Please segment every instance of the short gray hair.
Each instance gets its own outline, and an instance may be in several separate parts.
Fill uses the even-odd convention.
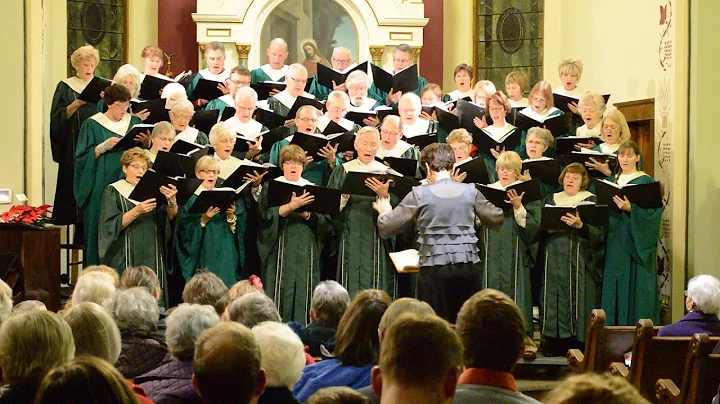
[[[208,43],[207,42],[205,49],[205,53],[212,50],[221,50],[224,55],[226,51],[224,45],[224,44],[218,41],[213,41]]]
[[[121,84],[123,79],[127,76],[131,76],[135,84],[135,88],[131,93],[131,98],[137,98],[139,94],[141,87],[142,82],[141,75],[138,69],[134,66],[130,64],[123,64],[117,71],[112,81],[115,84]]]
[[[414,53],[414,51],[412,47],[408,44],[402,43],[404,44],[400,44],[396,45],[392,53],[393,54],[398,51],[400,51],[408,54],[412,57]]]
[[[240,101],[240,99],[247,97],[251,99],[254,103],[258,103],[258,96],[256,91],[251,87],[243,87],[239,89],[238,90],[235,97],[234,102],[236,102]]]
[[[687,292],[687,296],[692,299],[696,306],[697,310],[707,314],[720,314],[720,280],[710,275],[699,275],[692,278],[688,283]]]
[[[314,313],[318,321],[329,327],[336,328],[342,316],[350,303],[349,295],[347,291],[342,285],[335,281],[331,280],[327,280],[318,284],[314,290],[311,302],[311,309]]]
[[[281,322],[282,320],[272,300],[264,294],[252,293],[235,300],[228,308],[228,316],[231,321],[237,322],[251,328],[262,322],[269,321]]]
[[[170,98],[173,94],[177,93],[181,94],[182,99],[187,99],[187,95],[185,87],[179,83],[173,82],[168,84],[164,87],[162,91],[161,98],[164,99]]]
[[[9,316],[13,308],[13,299],[12,301],[13,292],[9,285],[7,285],[4,281],[0,280],[0,324],[6,320]]]
[[[350,87],[351,83],[362,82],[368,87],[370,86],[370,79],[368,75],[363,71],[359,70],[355,70],[348,75],[345,82],[347,87]]]
[[[68,309],[63,312],[62,317],[70,326],[75,344],[76,354],[85,354],[103,359],[111,364],[115,364],[121,352],[121,339],[120,332],[115,322],[108,312],[100,306],[95,303],[89,302],[83,302]]]
[[[82,274],[78,279],[72,297],[72,304],[74,305],[87,301],[102,304],[104,300],[111,296],[116,289],[113,277],[107,273],[99,271],[93,271]]]
[[[166,334],[166,340],[169,350],[178,361],[189,361],[193,359],[195,347],[195,343],[200,334],[207,329],[211,328],[220,322],[219,317],[214,308],[208,305],[192,304],[183,303],[173,310],[166,320],[167,327]]]
[[[350,106],[350,99],[347,93],[342,91],[339,91],[335,90],[337,91],[332,91],[328,96],[326,103],[326,105],[331,102],[341,102],[345,108],[349,108]]]
[[[296,333],[286,325],[281,323],[269,321],[257,325],[252,330],[261,352],[261,364],[266,373],[268,387],[284,387],[291,390],[300,378],[306,362],[303,343]]]
[[[234,145],[236,138],[236,131],[229,125],[224,121],[216,124],[211,128],[209,135],[209,140],[210,144],[214,147],[217,142],[225,138],[229,138]]]
[[[143,288],[139,287],[117,290],[103,303],[103,307],[110,313],[115,320],[122,335],[133,335],[146,336],[157,330],[157,323],[159,319],[159,308],[157,302],[152,295]]]

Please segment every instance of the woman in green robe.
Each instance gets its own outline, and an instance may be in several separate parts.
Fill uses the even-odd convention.
[[[144,150],[137,147],[126,151],[122,154],[121,163],[125,178],[108,185],[103,195],[100,218],[99,251],[100,263],[115,268],[121,275],[126,268],[143,265],[149,267],[157,274],[163,299],[162,306],[167,308],[167,291],[168,259],[166,247],[171,233],[169,222],[177,215],[178,207],[176,198],[177,190],[173,185],[160,187],[160,191],[167,200],[167,204],[158,208],[157,201],[153,198],[141,202],[130,199],[130,195],[150,165],[150,160]]]
[[[102,196],[107,186],[121,178],[122,174],[120,162],[122,151],[114,149],[115,145],[127,131],[141,120],[126,113],[127,107],[131,95],[125,87],[113,84],[105,89],[105,99],[108,104],[108,110],[104,113],[98,113],[89,118],[82,126],[78,140],[75,157],[76,168],[74,174],[74,195],[79,207],[83,210],[84,240],[84,266],[99,264],[98,243],[98,226]]]
[[[531,247],[537,249],[536,241],[540,224],[540,209],[539,200],[523,204],[523,195],[512,189],[507,192],[507,200],[511,202],[512,208],[504,211],[504,219],[502,225],[495,229],[484,226],[479,233],[482,276],[482,287],[496,289],[510,296],[520,308],[524,318],[527,334],[531,338],[526,338],[526,353],[537,353],[537,348],[532,340],[533,328],[533,308],[531,290],[530,268],[532,268],[537,251],[530,251]],[[496,165],[499,181],[488,185],[497,189],[504,190],[509,186],[522,182],[520,174],[522,163],[519,155],[512,151],[502,152],[498,157]]]
[[[73,194],[73,180],[75,165],[75,154],[79,135],[82,124],[95,113],[96,104],[79,100],[78,97],[93,78],[95,69],[99,61],[99,52],[89,44],[75,50],[70,58],[72,66],[76,71],[76,75],[59,82],[54,93],[51,107],[50,124],[50,140],[53,161],[58,162],[58,172],[56,185],[52,218],[55,224],[62,225],[79,224],[81,220],[81,215]]]
[[[617,155],[621,144],[631,139],[631,134],[626,120],[623,114],[617,110],[611,110],[601,121],[599,124],[601,128],[601,137],[604,143],[594,146],[591,150],[607,154],[612,154]],[[590,170],[600,171],[606,180],[610,180],[612,173],[612,169],[608,163],[601,163],[591,157],[589,162],[584,165]],[[638,169],[642,169],[642,155],[638,164]]]
[[[602,268],[599,263],[604,251],[604,229],[584,222],[582,217],[568,213],[560,219],[567,226],[567,230],[550,230],[543,237],[544,251],[543,261],[544,276],[540,299],[541,334],[544,340],[544,349],[550,356],[565,355],[567,349],[581,347],[585,339],[586,329],[591,311],[599,306],[602,277]],[[541,205],[575,206],[579,203],[595,202],[596,196],[586,190],[591,179],[584,167],[578,163],[571,163],[561,172],[560,181],[563,186],[563,191],[547,196]]]
[[[200,270],[206,269],[218,276],[227,285],[233,286],[237,281],[245,278],[241,264],[244,260],[244,250],[243,239],[246,220],[245,211],[240,200],[221,213],[219,207],[211,207],[204,213],[190,213],[190,209],[200,193],[214,188],[220,172],[220,163],[211,156],[204,156],[196,162],[195,173],[203,182],[196,192],[179,211],[177,221],[175,248],[178,256],[178,265],[186,281]]]
[[[517,113],[543,124],[548,119],[556,116],[563,115],[563,111],[554,106],[554,100],[551,85],[545,81],[540,81],[533,86],[528,98],[529,105]],[[551,157],[555,157],[555,149],[551,145],[544,155]],[[567,132],[562,134],[552,134],[554,138],[558,138],[567,136]],[[521,154],[524,158],[527,156]],[[524,145],[524,141],[521,143]]]
[[[641,318],[649,318],[655,323],[659,323],[659,301],[657,277],[656,251],[663,208],[645,209],[626,199],[615,196],[613,200],[618,209],[611,205],[608,227],[608,237],[601,306],[606,311],[607,325],[633,325]],[[633,184],[647,184],[655,181],[652,177],[639,170],[640,150],[638,145],[631,140],[622,144],[618,150],[619,174],[610,177],[611,181],[621,186]]]
[[[537,127],[533,127],[528,130],[525,140],[525,147],[528,158],[523,160],[523,164],[527,163],[543,161],[552,161],[553,159],[543,155],[553,145],[554,139],[550,131],[546,129]],[[553,177],[554,181],[551,183],[544,182],[542,178],[538,178],[540,181],[541,196],[543,199],[549,195],[559,192],[562,188],[557,181],[557,177]],[[524,180],[528,180],[532,179],[530,172],[527,168],[523,173]]]
[[[189,122],[191,121],[194,114],[194,108],[191,102],[186,99],[180,99],[173,103],[169,113],[170,121],[177,133],[175,137],[175,141],[180,140],[191,143],[195,143],[202,146],[208,145],[209,143],[208,135],[197,129],[189,126]]]
[[[315,287],[321,280],[320,271],[320,259],[324,240],[332,229],[330,216],[307,212],[296,212],[300,208],[313,202],[313,197],[308,194],[296,195],[286,204],[278,206],[271,206],[269,191],[270,182],[276,181],[301,186],[313,184],[300,176],[308,160],[302,149],[295,145],[288,145],[280,152],[280,164],[284,175],[252,190],[257,197],[260,215],[260,228],[258,246],[261,258],[261,273],[267,295],[274,301],[284,322],[295,321],[305,324],[311,322],[308,317],[312,295]]]

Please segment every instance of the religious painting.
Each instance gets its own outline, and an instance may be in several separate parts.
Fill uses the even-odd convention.
[[[70,56],[76,48],[89,44],[99,50],[100,60],[95,72],[96,75],[111,79],[119,67],[125,63],[125,51],[127,0],[67,0],[67,60],[68,76],[73,76],[75,72],[70,62]]]
[[[477,0],[475,5],[476,15],[476,50],[475,55],[476,81],[486,79],[492,81],[498,89],[504,90],[505,77],[512,71],[521,71],[528,77],[531,87],[537,82],[543,79],[543,0]]]
[[[310,77],[317,72],[317,64],[322,64],[329,67],[333,49],[338,46],[343,46],[349,48],[355,62],[358,62],[358,37],[357,30],[351,18],[343,7],[333,0],[286,0],[277,6],[271,13],[263,25],[261,36],[261,64],[267,63],[265,48],[272,39],[278,37],[285,39],[288,44],[289,54],[286,64],[301,63],[306,67]]]

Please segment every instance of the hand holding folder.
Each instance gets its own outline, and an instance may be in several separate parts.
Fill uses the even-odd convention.
[[[297,197],[306,193],[313,197],[312,202],[296,210],[300,213],[305,211],[336,216],[340,210],[340,203],[341,191],[336,189],[311,185],[300,186],[280,181],[272,181],[268,183],[268,196],[269,206],[280,206],[288,203],[292,200],[293,194]]]

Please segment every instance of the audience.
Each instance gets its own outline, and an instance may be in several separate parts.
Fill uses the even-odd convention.
[[[100,272],[105,273],[111,276],[113,280],[113,284],[116,288],[119,286],[120,278],[118,272],[114,269],[106,265],[92,265],[84,268],[82,272],[81,277],[86,274],[94,272]]]
[[[265,373],[261,366],[261,352],[252,332],[246,326],[233,322],[223,322],[203,332],[197,340],[193,362],[193,386],[205,403],[212,404],[239,403],[257,403],[265,388],[266,378]]]
[[[4,386],[0,390],[0,403],[25,404],[32,404],[37,390],[43,378],[54,367],[63,364],[73,359],[75,351],[72,332],[68,324],[57,314],[47,311],[30,311],[6,318],[0,327],[0,368],[2,372]]]
[[[0,280],[0,324],[6,320],[10,315],[13,308],[13,293],[11,288],[4,281]]]
[[[263,294],[257,293],[252,293],[241,297],[233,302],[227,309],[228,317],[229,320],[242,324],[249,328],[253,328],[257,324],[268,321],[277,322],[283,322],[274,303],[270,298]]]
[[[550,404],[602,404],[606,403],[621,404],[645,404],[649,402],[625,379],[617,376],[613,376],[608,373],[601,374],[591,373],[585,373],[577,375],[570,376],[557,386],[544,398],[543,403]]]
[[[710,275],[699,275],[692,278],[688,283],[685,302],[685,307],[688,312],[684,317],[677,322],[663,327],[658,330],[658,336],[673,337],[691,336],[696,333],[705,333],[711,336],[720,336],[720,320],[717,315],[720,315],[720,280]]]
[[[109,312],[116,322],[121,334],[121,353],[116,365],[123,376],[130,379],[154,369],[171,360],[165,343],[153,337],[152,334],[157,331],[157,324],[159,317],[159,308],[156,299],[144,289],[139,287],[117,290],[104,302],[103,307]]]
[[[390,297],[383,290],[364,290],[359,292],[351,302],[339,323],[336,338],[336,344],[334,352],[335,358],[327,359],[313,365],[305,367],[301,378],[293,389],[293,393],[302,403],[318,390],[325,387],[336,386],[346,386],[357,389],[370,385],[370,371],[373,365],[378,364],[379,354],[379,344],[377,330],[381,317],[391,303]]]
[[[210,272],[199,272],[190,279],[185,286],[182,295],[183,303],[206,305],[212,306],[216,311],[218,316],[222,316],[228,303],[228,288],[218,276]]]
[[[46,311],[47,309],[46,305],[42,301],[36,300],[27,300],[20,302],[12,307],[11,315],[13,315],[28,311],[37,310]],[[2,320],[0,320],[1,325]]]
[[[156,404],[183,403],[202,403],[200,397],[192,387],[192,363],[196,341],[202,332],[218,324],[220,320],[214,308],[208,305],[188,304],[181,304],[168,316],[166,337],[168,348],[174,360],[135,378],[135,382],[142,387]]]
[[[255,340],[260,349],[261,355],[261,365],[266,375],[266,388],[258,403],[275,404],[294,404],[299,402],[293,395],[291,390],[300,377],[306,362],[303,344],[299,337],[286,325],[272,321],[262,323],[252,328]]]
[[[523,318],[519,308],[512,299],[503,293],[492,289],[484,289],[474,295],[464,303],[457,317],[456,330],[463,347],[463,362],[465,369],[460,376],[454,403],[490,402],[495,403],[537,403],[537,401],[518,392],[512,372],[518,360],[523,356],[525,348],[524,343],[526,332]]]
[[[226,308],[221,317],[221,321],[228,321],[228,308],[234,301],[247,294],[254,293],[259,293],[264,294],[263,285],[259,278],[252,274],[249,279],[236,282],[229,290],[228,297],[228,302]]]
[[[144,289],[154,297],[158,304],[161,305],[161,293],[160,282],[156,273],[149,267],[141,265],[141,266],[132,267],[128,268],[124,271],[120,280],[119,289],[128,289],[134,287],[140,287]],[[152,335],[164,341],[165,337],[166,325],[165,321],[168,313],[163,307],[159,306],[159,312],[160,316],[157,325],[157,331]]]
[[[94,271],[90,272],[85,272],[78,279],[73,292],[72,299],[72,305],[76,305],[83,302],[92,302],[97,304],[101,304],[116,290],[116,285],[113,277],[108,273],[104,271]]]
[[[334,386],[321,389],[311,396],[306,402],[306,404],[369,404],[370,400],[358,392],[348,387],[342,386]]]
[[[339,321],[350,303],[350,299],[347,290],[337,282],[332,280],[327,280],[320,283],[315,287],[311,301],[311,307],[309,313],[311,323],[299,331],[299,335],[303,343],[309,347],[308,353],[314,357],[322,357],[321,346],[323,346],[327,352],[333,352],[335,345],[335,336]]]

